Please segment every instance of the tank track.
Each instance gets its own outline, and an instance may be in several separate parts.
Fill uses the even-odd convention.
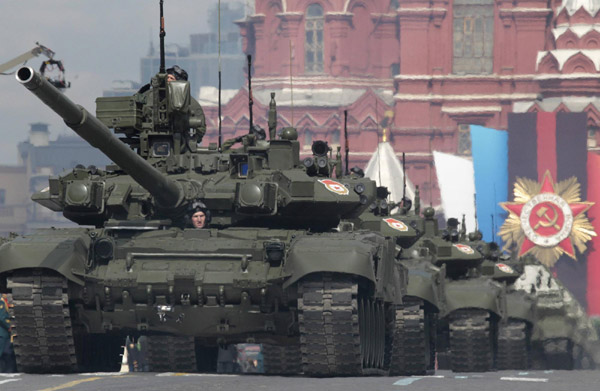
[[[483,372],[492,370],[494,358],[491,321],[489,312],[482,310],[460,310],[451,315],[450,325],[450,363],[452,371],[457,372]]]
[[[302,373],[302,358],[299,344],[293,345],[282,345],[266,343],[262,345],[263,362],[265,374],[272,375],[298,375]]]
[[[93,334],[78,333],[76,327],[74,333],[74,337],[78,362],[80,371],[89,372],[118,372],[121,366],[123,347],[126,344],[124,338],[115,335]]]
[[[16,273],[7,279],[7,287],[11,290],[14,306],[11,310],[12,325],[14,332],[14,347],[18,370],[27,373],[65,373],[74,372],[78,370],[67,292],[67,280],[62,276],[40,270],[29,270]]]
[[[314,376],[358,375],[363,373],[359,324],[358,303],[358,286],[349,278],[337,278],[335,281],[327,276],[302,281],[299,285],[298,313],[303,371],[305,375]]]
[[[501,323],[498,328],[497,368],[500,370],[513,369],[529,369],[531,366],[530,350],[531,352],[529,327],[525,321],[514,319],[510,319],[505,323]]]
[[[148,336],[148,363],[152,372],[197,372],[194,337],[182,337],[163,335]]]
[[[546,365],[546,369],[570,370],[574,369],[573,343],[570,339],[564,338],[556,338],[554,339],[550,339],[543,341],[543,351]]]
[[[424,304],[422,300],[406,300],[403,306],[398,306],[396,310],[396,323],[392,345],[390,369],[390,375],[396,376],[401,375],[424,375],[431,369],[432,357],[432,344],[428,321],[430,320],[425,316]]]

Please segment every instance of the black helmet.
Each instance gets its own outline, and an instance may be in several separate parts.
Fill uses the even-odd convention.
[[[365,176],[364,172],[360,167],[356,166],[354,168],[353,166],[350,170],[352,173],[361,178],[362,178]]]
[[[206,218],[206,224],[210,223],[211,219],[211,215],[210,211],[207,207],[203,202],[199,200],[196,200],[193,202],[188,206],[187,215],[190,220],[195,213],[199,212],[203,212],[205,214]]]
[[[174,65],[173,67],[166,69],[166,73],[174,76],[176,80],[182,80],[187,81],[188,79],[188,73],[183,69],[177,65]]]

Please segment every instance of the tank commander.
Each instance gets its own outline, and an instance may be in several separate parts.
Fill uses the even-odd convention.
[[[177,65],[172,66],[174,67],[169,68],[166,70],[167,76],[167,82],[176,81],[181,81],[179,80],[187,81],[188,79],[188,73]]]
[[[190,108],[194,117],[199,118],[201,122],[201,126],[197,128],[195,137],[198,144],[201,142],[203,137],[206,132],[206,119],[202,108],[196,99],[192,98],[190,104]],[[176,65],[166,69],[167,79],[166,77],[167,82],[181,81],[188,82],[188,73],[182,68]],[[152,93],[150,89],[152,83],[148,83],[140,88],[137,93],[140,95],[148,95]],[[151,95],[144,98],[146,102],[152,102]],[[187,137],[187,133],[183,135]]]
[[[188,209],[188,214],[187,214],[189,221],[188,226],[192,228],[198,229],[202,229],[207,227],[211,220],[211,216],[210,211],[203,202],[197,200],[192,203]]]

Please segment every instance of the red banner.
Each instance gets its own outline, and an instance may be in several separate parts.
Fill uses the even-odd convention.
[[[600,316],[600,235],[592,238],[591,242],[588,246],[589,249],[587,259],[587,294],[588,314],[592,316]],[[594,227],[595,232],[600,234],[600,156],[593,153],[588,153],[587,168],[588,173],[587,201],[596,202],[587,212],[589,219]]]

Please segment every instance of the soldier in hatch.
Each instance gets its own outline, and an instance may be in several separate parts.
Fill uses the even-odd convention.
[[[188,226],[198,229],[206,228],[210,222],[211,218],[210,210],[206,206],[203,202],[197,200],[192,203],[188,209],[188,215],[189,222]]]
[[[201,106],[196,99],[192,98],[190,103],[190,107],[194,117],[200,119],[201,123],[200,127],[196,129],[196,133],[195,137],[197,143],[200,143],[206,131],[206,122],[203,110]],[[182,81],[188,81],[188,73],[183,69],[177,65],[166,69],[167,78],[167,82]],[[140,88],[136,94],[140,94],[147,95],[144,100],[147,102],[152,102],[151,94],[152,90],[150,88],[152,83],[148,83]],[[188,137],[185,133],[184,137]]]

